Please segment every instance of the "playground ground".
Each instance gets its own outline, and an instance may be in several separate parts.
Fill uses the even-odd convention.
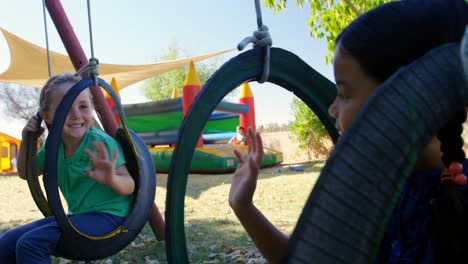
[[[188,181],[185,202],[185,230],[191,263],[265,263],[228,206],[227,200],[232,174],[208,175],[190,174]],[[262,169],[255,197],[255,202],[275,224],[279,226],[285,233],[291,233],[304,204],[323,165],[321,161],[307,162],[307,155],[296,154],[297,145],[289,139],[288,135],[284,133],[263,134],[266,144],[278,148],[283,152],[284,158],[283,164],[268,168]],[[26,182],[14,176],[0,176],[0,193],[3,197],[0,201],[0,234],[13,227],[38,219],[42,217],[31,196]],[[109,258],[95,263],[167,263],[164,249],[164,244],[155,240],[150,228],[146,226],[138,238],[122,252]],[[167,174],[158,174],[157,179],[156,202],[160,210],[164,215],[165,205]],[[80,263],[56,259],[54,263]],[[292,168],[303,168],[304,172]]]

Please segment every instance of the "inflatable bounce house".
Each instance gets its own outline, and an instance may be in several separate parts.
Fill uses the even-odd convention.
[[[12,172],[16,171],[16,160],[20,143],[21,141],[20,140],[6,134],[0,132],[0,144],[1,148],[0,167],[0,173],[5,173]]]
[[[189,68],[182,98],[176,97],[171,99],[147,103],[130,105],[124,105],[124,111],[129,128],[138,134],[151,149],[155,163],[158,172],[168,172],[173,150],[177,140],[178,130],[191,103],[202,88],[193,64]],[[252,126],[255,130],[255,122],[252,93],[249,88],[244,92],[239,104],[221,102],[213,113],[201,136],[202,140],[192,161],[191,172],[204,173],[218,173],[234,171],[237,165],[237,160],[232,152],[234,147],[224,144],[226,139],[233,136],[237,125],[241,125],[245,128]],[[41,87],[47,78],[47,65],[44,65],[44,57],[48,54],[53,65],[51,74],[56,74],[62,72],[74,72],[74,66],[69,57],[54,52],[50,52],[9,32],[4,29],[0,29],[8,44],[13,62],[6,71],[0,74],[0,82],[20,84],[35,87]],[[146,65],[119,65],[99,63],[100,73],[99,77],[113,85],[113,90],[117,95],[119,94],[115,79],[117,79],[121,89],[137,82],[189,64],[222,54],[228,51],[221,51],[194,57]],[[100,105],[102,100],[110,107],[101,107],[99,115],[106,118],[100,121],[105,131],[114,131],[119,118],[112,119],[112,108],[114,104],[110,98],[105,99],[103,93],[93,92],[93,96]],[[276,164],[282,161],[282,153],[266,150],[264,165],[267,166]],[[80,57],[80,61],[88,61],[81,52],[75,51],[74,57]],[[71,46],[76,47],[79,43],[72,42]],[[252,102],[251,104],[246,104],[247,100]],[[248,120],[249,124],[242,120]],[[41,71],[33,70],[37,68]]]
[[[191,104],[201,89],[201,85],[193,63],[191,63],[184,84],[182,97],[179,97],[175,89],[171,99],[145,103],[124,105],[124,109],[127,123],[130,129],[137,133],[149,147],[157,172],[168,172],[170,165],[173,151],[176,144],[179,128]],[[241,88],[239,103],[234,103],[222,101],[211,115],[199,139],[195,153],[192,159],[190,172],[208,174],[233,172],[237,166],[237,159],[233,153],[234,147],[247,155],[247,146],[233,146],[227,141],[235,135],[236,126],[251,127],[255,130],[255,117],[254,100],[249,84],[245,82]],[[277,164],[283,161],[282,153],[271,149],[265,149],[265,153],[262,163],[264,167]]]

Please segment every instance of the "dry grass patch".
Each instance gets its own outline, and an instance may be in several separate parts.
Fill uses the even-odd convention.
[[[264,262],[228,205],[227,199],[231,181],[232,174],[212,175],[203,175],[193,174],[189,176],[186,193],[184,213],[185,219],[185,231],[189,256],[191,263],[246,263],[250,260],[259,263]],[[309,163],[295,165],[305,171],[294,170],[288,166],[277,166],[261,170],[257,190],[254,197],[255,203],[266,215],[273,222],[284,232],[290,234],[294,228],[298,218],[324,163]],[[0,192],[3,197],[0,207],[0,232],[42,217],[29,192],[26,182],[16,177],[0,177]],[[156,241],[148,224],[133,243],[120,253],[100,261],[89,262],[91,263],[167,263],[163,242]],[[156,203],[164,216],[165,206],[167,175],[161,173],[157,178]],[[55,258],[54,263],[80,263],[75,261],[71,261]]]

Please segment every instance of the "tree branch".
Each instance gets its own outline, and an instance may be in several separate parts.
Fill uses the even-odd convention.
[[[32,88],[22,87],[16,87],[14,88],[8,85],[3,85],[2,89],[0,89],[0,102],[3,102],[5,105],[5,114],[10,117],[17,119],[27,120],[33,115],[34,115],[37,108],[37,99],[38,95]]]
[[[357,16],[361,15],[363,13],[349,0],[344,0],[344,1],[353,11]]]

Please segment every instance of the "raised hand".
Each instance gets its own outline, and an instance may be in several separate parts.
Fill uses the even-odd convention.
[[[28,132],[30,132],[34,133],[39,132],[39,136],[40,135],[44,132],[44,127],[43,129],[40,125],[41,121],[39,117],[37,116],[32,116],[27,122],[25,126],[22,131],[22,137],[25,138],[26,138]]]
[[[113,156],[112,160],[110,160],[104,143],[100,142],[91,142],[96,152],[95,156],[89,149],[84,150],[90,159],[93,166],[93,168],[86,168],[86,172],[89,177],[99,183],[103,184],[112,188],[114,186],[116,179],[115,180],[116,174],[115,167],[118,156],[117,149],[114,149]]]
[[[238,150],[234,150],[234,153],[238,160],[238,165],[234,175],[229,195],[229,205],[235,210],[240,207],[248,206],[252,205],[253,195],[255,191],[260,167],[264,154],[261,136],[259,133],[254,133],[252,128],[249,127],[247,137],[248,153],[247,157],[244,158]]]

